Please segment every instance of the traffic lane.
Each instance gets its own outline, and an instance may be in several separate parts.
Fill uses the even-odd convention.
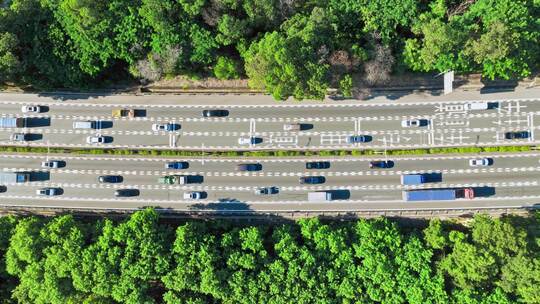
[[[183,193],[194,191],[203,191],[207,196],[199,202],[208,203],[226,200],[231,200],[247,202],[272,201],[278,203],[285,201],[307,201],[307,192],[302,190],[289,190],[280,188],[278,193],[273,195],[257,195],[253,193],[258,187],[250,189],[245,188],[241,190],[236,189],[230,190],[215,187],[211,188],[199,186],[150,187],[146,186],[122,185],[108,185],[92,183],[83,183],[79,184],[73,183],[49,182],[47,183],[36,183],[9,185],[7,187],[7,191],[0,194],[0,202],[4,201],[9,198],[41,198],[45,196],[36,194],[37,190],[48,187],[60,188],[61,194],[53,197],[61,200],[72,199],[84,200],[115,199],[115,191],[119,189],[138,189],[138,195],[133,197],[117,199],[135,199],[149,202],[172,201],[190,201],[183,198]],[[398,200],[402,197],[399,191],[388,192],[383,195],[372,190],[359,191],[335,190],[337,200],[344,200],[356,199],[363,200],[367,198],[378,197],[378,199],[387,199]]]
[[[229,111],[228,118],[263,118],[270,117],[296,119],[316,119],[320,117],[347,117],[384,116],[417,117],[440,114],[439,105],[432,104],[418,105],[390,104],[376,107],[362,104],[329,106],[325,105],[309,105],[283,106],[278,104],[262,106],[229,106],[175,105],[151,105],[127,107],[137,110],[140,117],[171,119],[178,119],[187,118],[192,119],[203,118],[202,111],[206,109],[225,109]],[[57,115],[61,117],[69,117],[75,119],[89,117],[112,118],[112,110],[124,107],[119,105],[109,104],[99,104],[55,103],[43,105],[49,107],[49,111],[45,113],[32,113],[26,115]],[[21,105],[9,105],[1,104],[0,109],[4,109],[4,113],[12,115],[23,115],[20,109]],[[463,112],[467,114],[475,114],[478,112]],[[487,114],[494,110],[486,110]],[[532,108],[527,110],[532,112]]]
[[[376,107],[359,104],[327,106],[329,104],[313,105],[282,105],[278,104],[270,105],[237,106],[233,105],[216,106],[196,105],[155,105],[150,104],[146,105],[124,106],[113,104],[100,103],[96,104],[86,103],[42,103],[0,104],[0,108],[4,113],[12,115],[23,115],[21,105],[38,105],[49,108],[46,113],[30,113],[26,115],[64,115],[72,117],[86,116],[112,117],[112,110],[119,108],[133,108],[146,117],[156,117],[173,118],[177,117],[192,118],[203,118],[202,110],[221,109],[228,110],[230,118],[248,118],[274,116],[272,117],[295,118],[302,117],[309,118],[329,116],[339,117],[348,116],[361,116],[365,113],[385,115],[415,115],[419,113],[433,113],[436,105],[409,105],[393,104]]]
[[[489,144],[508,144],[537,142],[532,138],[508,140],[504,140],[504,133],[496,128],[472,129],[455,129],[451,128],[431,130],[385,130],[369,132],[362,131],[363,134],[372,136],[372,141],[365,143],[348,144],[347,140],[350,135],[348,131],[324,132],[257,132],[253,133],[240,131],[178,132],[164,133],[160,140],[159,133],[151,131],[123,130],[104,129],[100,130],[83,130],[38,128],[40,129],[28,129],[28,132],[36,136],[35,140],[23,144],[28,145],[48,141],[51,145],[60,146],[80,143],[85,146],[86,137],[95,134],[111,136],[113,141],[111,147],[146,147],[149,142],[150,146],[163,147],[171,146],[170,142],[175,142],[171,137],[175,137],[184,139],[175,147],[192,148],[199,148],[206,142],[208,148],[244,149],[238,143],[239,137],[247,137],[251,135],[261,138],[262,143],[246,148],[297,148],[301,147],[314,148],[353,147],[358,148],[368,147],[375,148],[394,147],[435,146],[447,146]],[[12,129],[0,130],[0,139],[4,137],[4,142],[10,143],[9,136],[14,133]],[[522,128],[505,129],[518,131]],[[132,136],[137,136],[136,140]]]
[[[391,196],[378,196],[377,192],[359,191],[352,192],[351,199],[319,203],[307,202],[307,194],[295,192],[283,193],[281,199],[273,200],[278,197],[270,197],[266,198],[256,197],[256,201],[249,202],[242,199],[242,195],[247,195],[247,192],[239,192],[209,193],[209,199],[200,201],[183,201],[181,191],[157,192],[162,195],[160,199],[147,199],[143,198],[144,193],[156,196],[152,191],[141,191],[141,196],[129,198],[115,198],[113,190],[101,191],[98,197],[85,195],[78,189],[63,188],[66,194],[55,197],[39,197],[34,193],[39,187],[27,187],[24,192],[13,191],[0,194],[0,204],[9,206],[19,204],[45,207],[50,206],[64,206],[94,208],[143,208],[149,206],[182,210],[199,210],[260,211],[269,210],[298,211],[377,210],[410,209],[487,208],[501,206],[533,206],[540,197],[534,187],[524,187],[518,190],[510,188],[496,188],[497,194],[490,197],[483,197],[472,199],[459,199],[451,201],[436,201],[406,202],[392,198],[400,195],[400,191],[393,191]],[[18,191],[26,187],[18,187]],[[373,195],[379,199],[372,199]],[[368,197],[369,201],[363,199]]]
[[[259,179],[253,183],[262,183],[261,178],[284,178],[289,185],[299,183],[298,178],[305,176],[323,176],[328,181],[323,184],[328,184],[337,178],[344,178],[348,180],[362,179],[371,185],[380,183],[382,179],[393,184],[398,184],[402,175],[419,173],[428,174],[437,178],[442,177],[443,183],[472,183],[499,182],[510,182],[539,177],[540,166],[532,167],[520,167],[490,168],[482,167],[459,169],[399,170],[394,171],[390,170],[381,171],[348,169],[349,171],[307,171],[302,170],[296,171],[278,171],[266,170],[258,172],[239,172],[233,167],[204,171],[197,171],[192,169],[184,170],[142,170],[138,168],[130,170],[126,169],[62,169],[44,169],[35,164],[34,168],[27,166],[4,168],[4,171],[17,172],[33,171],[37,176],[39,172],[48,172],[53,180],[63,176],[63,181],[97,181],[98,176],[109,175],[118,175],[123,177],[125,183],[157,183],[158,178],[167,175],[178,175],[203,176],[207,182],[219,177],[230,179],[235,183],[243,184],[245,179]],[[351,185],[353,183],[347,183],[343,184]],[[432,185],[429,183],[424,186]]]
[[[52,154],[48,157],[44,155],[40,156],[29,155],[25,157],[12,158],[9,154],[3,157],[2,167],[24,170],[31,169],[41,169],[41,162],[47,160],[64,160],[67,166],[60,170],[105,170],[111,172],[135,171],[143,174],[149,171],[153,172],[158,171],[164,174],[183,174],[187,172],[201,173],[206,172],[235,172],[238,164],[253,163],[261,163],[263,172],[305,172],[305,174],[324,174],[328,172],[353,172],[377,174],[383,174],[417,172],[441,172],[451,170],[468,170],[476,168],[469,165],[469,159],[491,158],[493,162],[491,166],[481,167],[490,170],[509,170],[513,168],[526,167],[538,167],[540,155],[532,154],[525,154],[528,156],[490,155],[428,156],[407,157],[399,156],[378,157],[351,159],[339,159],[335,160],[327,158],[281,159],[248,158],[228,159],[214,159],[172,158],[153,158],[93,156],[69,156]],[[388,169],[370,169],[368,164],[372,161],[381,161],[386,159],[393,162],[395,167]],[[165,163],[177,161],[188,162],[190,168],[183,170],[177,170],[165,169]],[[330,169],[305,169],[306,163],[315,161],[322,161],[330,163]]]

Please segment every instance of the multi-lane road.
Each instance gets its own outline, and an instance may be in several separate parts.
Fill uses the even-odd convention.
[[[489,110],[468,110],[464,107],[474,101],[453,101],[442,103],[429,101],[385,103],[264,104],[218,104],[206,105],[153,103],[144,105],[134,102],[91,102],[76,100],[57,102],[37,98],[30,101],[0,100],[0,112],[3,117],[29,117],[29,125],[25,128],[0,128],[0,145],[11,145],[65,147],[84,147],[219,150],[287,149],[292,150],[321,149],[407,148],[455,146],[534,144],[540,143],[540,139],[537,135],[540,110],[540,97],[489,100]],[[112,109],[129,108],[138,110],[139,116],[132,118],[112,118]],[[74,121],[102,121],[100,129],[73,129]],[[228,117],[206,118],[201,114],[204,109],[225,109],[229,111]],[[171,132],[151,130],[154,123],[173,123],[180,126],[178,130]],[[42,113],[23,114],[20,107],[24,105],[41,105],[48,110]],[[107,136],[111,142],[103,144],[87,144],[86,137],[98,134]],[[10,141],[10,135],[16,132],[32,134],[32,140],[25,142]],[[365,143],[348,143],[347,138],[353,135],[369,135],[373,140]],[[427,124],[422,127],[402,127],[403,120],[424,119]],[[520,139],[505,139],[506,132],[527,131],[529,137]],[[284,131],[284,125],[289,123],[301,123],[306,129],[301,131]],[[261,142],[257,144],[239,144],[239,138],[259,137]]]
[[[540,152],[514,154],[425,156],[392,157],[395,167],[387,169],[369,169],[369,161],[385,159],[382,155],[377,158],[201,158],[119,157],[109,156],[10,154],[0,155],[1,172],[32,172],[31,182],[5,184],[5,192],[0,193],[0,206],[20,206],[121,209],[154,206],[179,210],[252,210],[260,212],[393,210],[507,207],[534,206],[540,201]],[[0,117],[28,117],[29,126],[22,128],[0,128],[0,145],[39,146],[85,148],[134,148],[197,150],[246,150],[269,149],[304,150],[312,149],[413,148],[423,147],[539,144],[540,139],[537,134],[540,111],[540,89],[486,96],[453,95],[456,99],[448,100],[443,97],[409,96],[397,101],[375,99],[363,102],[349,101],[275,103],[265,96],[92,96],[81,95],[59,96],[42,96],[22,94],[0,94]],[[477,197],[472,200],[405,202],[402,197],[403,190],[430,188],[466,188],[474,188]],[[410,173],[441,173],[442,181],[418,186],[403,186],[399,176]],[[158,178],[172,174],[199,175],[200,183],[181,185],[159,184]],[[332,191],[337,200],[321,203],[307,202],[307,192]],[[133,118],[112,118],[112,109],[129,108],[138,110],[138,116]],[[100,129],[73,129],[74,121],[102,121]],[[227,109],[230,115],[220,118],[204,118],[201,112],[207,109]],[[35,191],[45,187],[62,188],[62,195],[51,197],[38,196]],[[151,131],[154,123],[175,123],[181,127],[172,132]],[[86,138],[97,133],[112,138],[112,142],[105,144],[87,144]],[[43,169],[40,163],[47,159],[64,160],[67,166],[55,169]],[[300,184],[298,179],[304,176],[323,176],[327,181],[318,185]],[[479,157],[493,158],[493,165],[484,167],[471,167],[468,160]],[[255,172],[238,172],[236,166],[243,163],[259,163],[263,169]],[[305,164],[310,161],[329,161],[331,165],[329,169],[307,170]],[[98,183],[98,177],[103,175],[121,175],[124,181],[116,184]],[[188,161],[189,168],[181,170],[164,169],[164,164],[170,161]],[[31,133],[34,140],[25,142],[12,142],[9,137],[16,132]],[[194,201],[184,199],[183,194],[190,191],[202,191],[208,195],[205,199]],[[47,110],[41,113],[23,114],[20,108],[26,105],[40,105]],[[253,194],[258,187],[272,187],[280,189],[278,194],[262,196]],[[114,197],[117,189],[137,189],[140,195],[132,197]],[[371,142],[350,144],[346,139],[353,135],[366,135],[372,137]],[[425,127],[402,127],[402,121],[420,119],[428,122]],[[466,105],[480,101],[488,102],[490,108],[481,110],[467,110]],[[301,123],[308,127],[301,131],[284,131],[284,124]],[[250,145],[239,144],[240,137],[256,137],[262,139],[261,143]],[[524,132],[529,136],[519,139],[505,139],[506,132]]]
[[[533,206],[540,198],[540,153],[483,155],[494,159],[490,167],[469,167],[469,160],[479,156],[436,156],[392,157],[395,167],[388,169],[369,169],[369,162],[376,158],[347,158],[287,159],[283,158],[267,159],[187,159],[50,155],[48,160],[57,159],[67,162],[65,167],[51,170],[41,168],[41,161],[46,160],[46,155],[0,155],[3,172],[33,172],[36,177],[31,182],[8,184],[6,192],[0,193],[0,203],[4,205],[73,206],[96,208],[135,208],[149,205],[182,210],[215,209],[242,209],[271,211],[348,210],[378,209],[445,208],[504,206]],[[424,188],[455,188],[472,186],[477,194],[476,199],[439,202],[403,202],[402,190]],[[442,173],[442,181],[418,186],[403,186],[400,182],[400,175],[412,173]],[[202,183],[183,185],[164,185],[158,183],[158,177],[171,174],[186,174],[202,176]],[[323,190],[335,191],[339,199],[324,203],[307,203],[307,192]],[[63,194],[55,198],[37,196],[34,191],[44,187],[58,187],[63,189]],[[326,183],[318,185],[301,185],[298,180],[300,176],[325,176]],[[255,172],[236,172],[236,165],[242,163],[260,163],[263,170]],[[187,191],[204,191],[209,196],[205,199],[196,201],[184,200],[182,194]],[[307,170],[304,163],[315,160],[331,162],[330,169]],[[278,194],[257,197],[253,192],[257,187],[274,186],[280,190]],[[138,197],[118,198],[114,196],[115,189],[138,189],[141,193]],[[124,182],[116,184],[99,184],[98,177],[102,175],[121,175]],[[189,168],[181,170],[164,169],[164,163],[174,160],[190,162]]]

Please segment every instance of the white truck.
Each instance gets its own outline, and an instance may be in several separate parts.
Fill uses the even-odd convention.
[[[325,191],[319,191],[315,192],[308,192],[308,201],[311,202],[319,202],[330,201],[333,199],[332,194],[331,192]]]
[[[30,181],[30,173],[26,172],[0,172],[0,184],[1,184],[22,183]]]

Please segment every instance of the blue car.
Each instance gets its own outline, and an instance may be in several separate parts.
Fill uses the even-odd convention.
[[[306,165],[306,169],[326,169],[330,168],[330,162],[325,161],[322,161],[318,162],[307,162]]]
[[[530,135],[528,131],[515,131],[513,132],[506,132],[505,134],[505,138],[508,139],[524,139],[529,138]]]
[[[238,164],[236,168],[237,171],[261,171],[262,169],[262,165],[258,163],[254,163],[250,164]]]
[[[347,143],[361,143],[370,142],[372,139],[372,137],[367,135],[355,135],[353,136],[349,136],[347,139]]]
[[[325,183],[326,180],[324,176],[302,176],[304,177],[300,177],[299,180],[300,184],[320,184]]]
[[[185,169],[189,168],[189,163],[187,162],[169,162],[165,164],[165,169]]]
[[[389,160],[385,161],[371,161],[369,165],[370,168],[381,168],[383,169],[390,168],[394,167],[394,162]]]

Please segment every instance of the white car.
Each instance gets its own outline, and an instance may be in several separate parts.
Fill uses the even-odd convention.
[[[473,167],[482,166],[489,166],[492,164],[492,160],[489,158],[482,158],[478,159],[473,159],[469,160],[469,166]]]
[[[23,106],[21,107],[21,111],[24,113],[40,113],[41,111],[41,107],[36,105],[32,106],[28,105],[27,106]]]
[[[105,137],[99,134],[98,134],[94,136],[88,136],[86,140],[86,141],[88,144],[92,144],[105,143]]]
[[[52,161],[44,161],[41,163],[41,167],[44,168],[59,168],[61,164],[60,165],[60,161],[54,160],[50,160]]]
[[[257,142],[257,141],[256,137],[240,137],[238,140],[238,144],[242,145],[251,144],[256,144]]]
[[[427,120],[421,119],[414,119],[412,120],[402,120],[401,125],[403,127],[420,127],[426,125],[427,125]]]
[[[152,124],[152,130],[155,131],[174,131],[175,127],[175,125],[170,123],[161,124],[155,123],[156,124]]]
[[[203,196],[203,192],[195,191],[191,191],[193,192],[186,192],[183,194],[183,198],[187,200],[198,200],[202,198]]]

